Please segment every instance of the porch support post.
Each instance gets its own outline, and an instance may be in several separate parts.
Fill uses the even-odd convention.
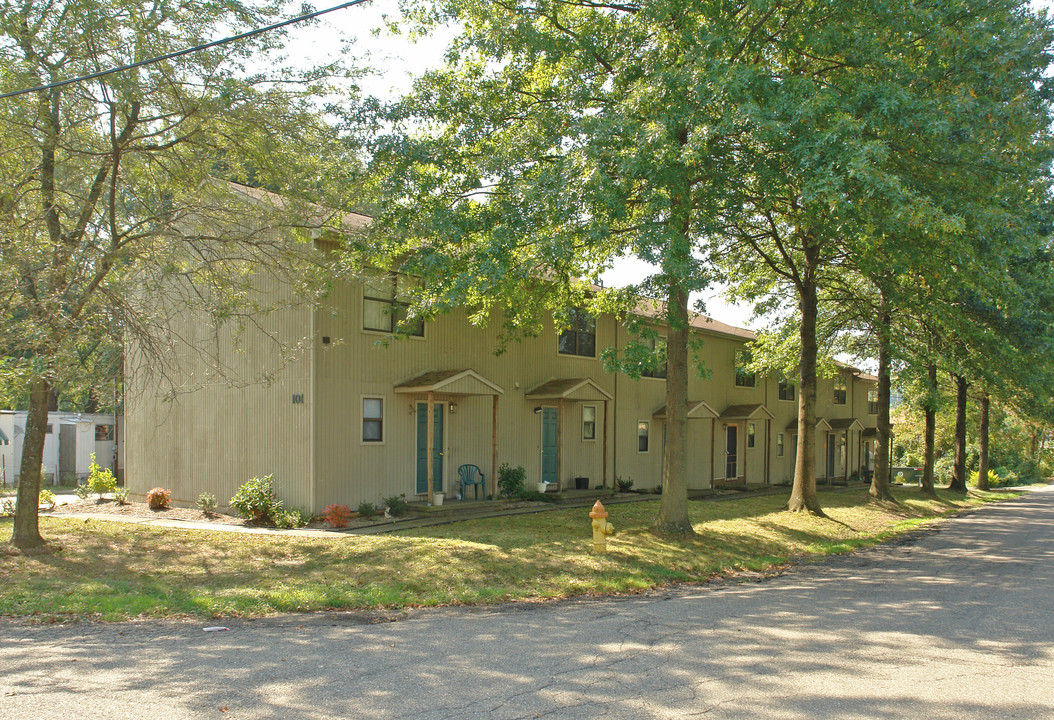
[[[608,471],[608,457],[609,443],[608,433],[609,423],[609,402],[605,399],[603,402],[604,421],[603,430],[603,451],[602,474],[602,487],[607,487]]]
[[[434,391],[428,391],[427,396],[427,446],[426,450],[427,456],[427,500],[430,505],[433,501],[434,483],[434,422],[435,418],[434,416],[435,402]]]
[[[564,402],[563,398],[559,398],[557,404],[558,415],[557,418],[557,479],[558,491],[562,490],[562,482],[563,476],[562,472],[563,440],[563,420]]]
[[[499,396],[496,394],[492,396],[492,458],[491,471],[490,492],[491,496],[497,498],[497,481],[498,459],[498,408]]]
[[[747,443],[750,421],[744,421],[742,434],[737,431],[737,436],[741,435],[743,439],[737,438],[737,443],[742,442],[744,449],[742,456],[742,462],[737,468],[737,476],[740,475],[744,478],[744,485],[747,485],[747,449],[748,451]],[[756,432],[755,434],[755,446],[756,444]]]
[[[716,432],[716,418],[711,418],[711,437],[710,470],[710,487],[712,490],[715,486],[715,454]]]

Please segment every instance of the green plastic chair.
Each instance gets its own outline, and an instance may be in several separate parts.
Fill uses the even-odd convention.
[[[486,498],[485,483],[485,476],[477,465],[471,464],[463,464],[458,469],[458,474],[461,484],[462,496],[464,500],[468,499],[467,494],[470,486],[475,486],[474,499],[479,500],[479,491],[483,489],[484,499]]]

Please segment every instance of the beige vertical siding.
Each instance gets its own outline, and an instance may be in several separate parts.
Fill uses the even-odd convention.
[[[261,328],[249,328],[237,341],[231,330],[213,328],[206,317],[188,314],[172,334],[186,340],[173,343],[170,361],[177,374],[176,396],[170,400],[164,398],[170,388],[167,378],[131,351],[126,362],[127,386],[125,434],[127,484],[136,497],[157,486],[173,489],[173,501],[192,505],[202,491],[213,493],[224,507],[240,484],[251,477],[273,474],[278,495],[288,506],[311,506],[310,449],[312,408],[309,341],[311,310],[305,309],[285,310],[258,319]],[[213,351],[227,370],[219,375],[202,358],[201,350]],[[260,293],[273,297],[286,291],[271,280],[260,278]],[[294,403],[294,395],[303,397],[303,403]]]
[[[661,484],[664,423],[653,415],[665,402],[665,381],[605,373],[601,359],[559,355],[557,329],[550,324],[539,336],[511,343],[503,354],[495,355],[500,315],[485,328],[471,327],[464,313],[455,312],[426,324],[425,337],[390,341],[384,334],[362,331],[362,292],[358,283],[338,283],[322,310],[287,310],[264,319],[264,331],[248,333],[235,351],[229,333],[213,333],[201,317],[187,317],[179,332],[198,346],[212,348],[230,365],[239,382],[208,376],[196,353],[183,349],[180,356],[187,390],[172,402],[162,402],[163,383],[147,368],[130,361],[127,439],[128,475],[133,492],[141,494],[156,484],[174,488],[177,500],[192,503],[201,491],[213,492],[225,504],[239,484],[250,476],[274,473],[282,500],[317,511],[329,503],[380,503],[384,497],[404,494],[410,499],[423,499],[416,491],[417,407],[428,395],[397,392],[399,384],[433,371],[471,369],[504,390],[498,397],[498,462],[524,466],[531,484],[541,479],[542,414],[533,412],[536,407],[561,407],[560,486],[569,489],[577,476],[590,478],[590,486],[611,485],[616,476],[634,480],[636,488],[649,489]],[[778,401],[776,379],[760,377],[754,389],[735,386],[734,356],[744,339],[702,330],[701,360],[710,377],[690,373],[688,399],[707,402],[719,415],[731,405],[763,404],[774,417],[756,416],[756,446],[747,448],[747,422],[738,420],[739,480],[754,483],[791,481],[794,435],[785,428],[797,416],[797,401]],[[458,466],[477,464],[492,482],[492,396],[468,394],[480,390],[475,380],[466,380],[444,387],[434,398],[443,413],[442,472],[447,492],[454,492]],[[689,488],[705,489],[725,476],[724,437],[728,421],[694,418],[689,420]],[[527,393],[553,379],[588,378],[610,395],[606,474],[604,453],[605,403],[601,400],[581,401],[527,398]],[[851,383],[851,404],[833,407],[831,381],[820,382],[818,416],[847,417],[855,411],[867,427],[865,383]],[[382,441],[363,441],[363,398],[383,401]],[[608,315],[597,320],[596,350],[626,343],[628,334]],[[597,407],[595,440],[583,438],[583,406]],[[638,452],[637,423],[648,422],[650,433],[648,452]],[[826,463],[823,432],[817,435],[818,474],[823,476]],[[785,433],[785,456],[776,456],[776,432]],[[262,284],[261,292],[281,294],[282,288]],[[302,347],[288,362],[289,347]]]

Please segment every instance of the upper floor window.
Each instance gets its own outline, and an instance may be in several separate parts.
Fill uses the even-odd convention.
[[[97,424],[95,427],[95,441],[114,441],[114,426],[111,424]]]
[[[657,337],[644,341],[650,346],[652,353],[653,364],[641,371],[641,376],[644,377],[664,379],[667,377],[667,365],[666,342],[665,338]]]
[[[778,384],[778,396],[779,400],[784,400],[791,401],[795,400],[795,385],[789,380],[785,379],[781,379]]]
[[[737,350],[735,356],[735,385],[738,387],[756,387],[756,373],[748,369],[748,367],[752,359],[750,351],[745,349],[741,350]]]
[[[580,309],[574,308],[569,312],[569,324],[559,337],[558,350],[560,354],[588,357],[596,357],[596,320]]]
[[[410,304],[407,299],[411,281],[407,276],[396,273],[387,273],[366,279],[363,288],[363,329],[384,332],[405,332],[411,336],[424,337],[424,322],[418,318],[412,320],[407,317]]]
[[[844,375],[840,375],[834,379],[834,393],[833,400],[834,404],[839,404],[843,405],[847,403],[847,383]]]
[[[876,388],[872,388],[868,390],[867,396],[868,414],[877,415],[878,413],[878,392]]]
[[[649,442],[650,424],[646,421],[638,421],[637,435],[638,453],[645,453],[649,451]]]

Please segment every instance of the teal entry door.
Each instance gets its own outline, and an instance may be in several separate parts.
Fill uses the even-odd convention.
[[[416,455],[417,459],[416,486],[416,493],[421,494],[427,493],[427,487],[428,469],[427,465],[428,429],[428,403],[417,403],[417,432]],[[438,492],[443,491],[443,465],[444,429],[443,422],[444,418],[443,405],[437,403],[434,407],[433,491]]]
[[[541,478],[542,482],[554,483],[558,482],[558,408],[542,407],[542,469]]]

